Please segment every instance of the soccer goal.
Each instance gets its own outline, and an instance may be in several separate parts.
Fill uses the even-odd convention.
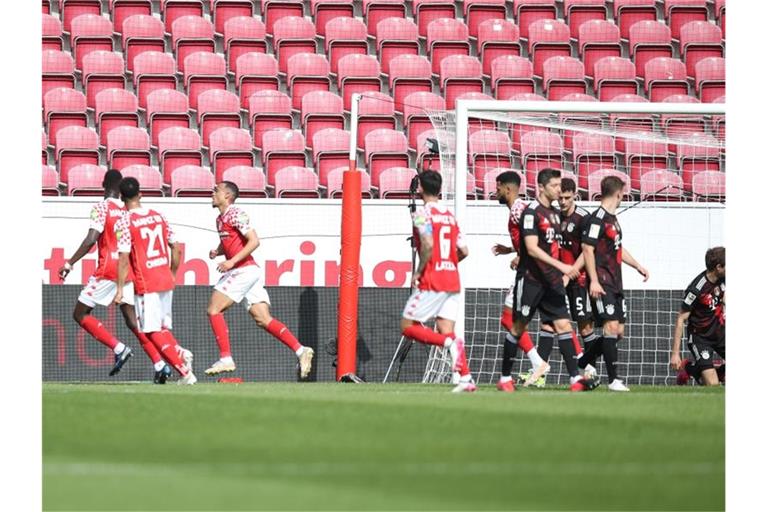
[[[523,199],[535,199],[537,173],[544,168],[557,168],[576,182],[580,206],[593,211],[599,199],[601,178],[608,175],[618,175],[626,184],[626,197],[619,210],[625,246],[652,274],[647,284],[627,265],[623,270],[628,312],[626,335],[620,346],[621,372],[630,384],[672,384],[675,376],[668,365],[674,322],[684,288],[703,267],[706,248],[723,244],[725,201],[725,104],[631,102],[640,97],[629,94],[624,102],[568,101],[540,101],[544,98],[532,95],[519,101],[459,100],[455,111],[428,111],[433,130],[425,139],[439,150],[437,157],[423,165],[440,171],[444,179],[444,200],[452,207],[469,244],[470,256],[462,265],[464,316],[457,324],[457,331],[465,336],[470,367],[478,383],[491,383],[499,377],[504,333],[499,321],[505,296],[515,276],[509,262],[516,255],[494,256],[491,249],[497,243],[511,246],[507,230],[508,208],[495,200],[495,177],[508,169],[521,175]],[[451,378],[447,354],[433,347],[424,374],[424,382],[448,382]],[[552,369],[547,383],[566,383],[567,377],[558,353],[551,356]],[[528,327],[532,335],[538,331],[537,319]],[[514,368],[527,371],[527,359]],[[693,100],[682,95],[678,101]]]

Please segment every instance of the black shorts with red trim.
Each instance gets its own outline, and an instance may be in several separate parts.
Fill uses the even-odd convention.
[[[520,319],[528,323],[538,309],[543,323],[561,319],[570,319],[567,296],[564,287],[554,288],[524,276],[520,276],[515,283],[514,316],[516,320]]]
[[[590,322],[593,318],[593,314],[591,301],[588,290],[585,286],[581,286],[576,282],[570,282],[566,289],[571,317],[575,322]]]
[[[592,304],[593,316],[599,326],[608,321],[617,321],[623,325],[626,321],[626,301],[623,293],[618,293],[611,290],[605,290],[605,294],[601,296],[597,299],[593,299]]]
[[[718,354],[724,361],[726,356],[725,345],[725,338],[719,339],[710,339],[702,337],[696,334],[689,334],[688,343],[689,350],[693,356],[696,366],[702,370],[714,368],[714,355]]]

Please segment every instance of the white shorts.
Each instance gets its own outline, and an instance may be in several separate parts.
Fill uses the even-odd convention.
[[[255,265],[250,265],[234,269],[223,274],[214,289],[225,295],[238,304],[245,298],[248,310],[254,304],[262,303],[270,304],[269,296],[262,283],[262,273],[260,268]]]
[[[91,276],[87,284],[82,290],[77,300],[87,306],[92,308],[98,305],[105,306],[109,306],[113,301],[117,291],[117,283],[110,280],[98,278]],[[134,291],[133,282],[124,284],[121,304],[125,304],[134,305]]]
[[[136,315],[140,331],[145,333],[158,332],[164,329],[172,329],[172,300],[173,290],[147,293],[143,295],[136,295],[135,300]]]
[[[434,291],[415,290],[409,298],[403,312],[403,318],[423,323],[437,317],[453,321],[457,320],[459,306],[458,293]]]

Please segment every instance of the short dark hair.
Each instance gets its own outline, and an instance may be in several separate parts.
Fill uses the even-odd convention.
[[[623,191],[625,187],[625,182],[616,176],[607,176],[601,180],[601,196],[604,197],[612,195],[619,191]]]
[[[422,189],[426,193],[433,196],[438,196],[440,193],[442,182],[442,177],[438,172],[430,170],[421,172],[418,176]]]
[[[113,190],[117,191],[120,183],[123,178],[121,173],[119,170],[111,169],[105,173],[103,178],[102,185],[105,190]]]
[[[223,184],[228,191],[234,196],[234,200],[236,200],[239,196],[239,188],[234,182],[228,181],[222,181],[221,184]]]
[[[561,178],[561,171],[556,169],[546,168],[541,170],[538,174],[537,181],[538,185],[545,186],[551,179],[556,178]]]
[[[721,246],[719,246],[708,249],[705,255],[705,263],[707,271],[713,271],[719,265],[725,266],[725,248]]]
[[[561,192],[571,192],[576,193],[576,185],[573,179],[569,178],[563,178],[561,181]]]
[[[140,189],[138,180],[132,177],[127,177],[122,179],[119,185],[119,189],[123,200],[132,199],[138,196]]]
[[[519,187],[521,184],[521,180],[519,175],[515,172],[510,170],[511,171],[505,171],[496,176],[496,181],[503,185],[511,184],[515,185]]]

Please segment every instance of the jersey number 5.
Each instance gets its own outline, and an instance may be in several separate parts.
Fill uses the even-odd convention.
[[[151,228],[146,226],[141,228],[140,233],[142,239],[149,239],[147,246],[147,252],[146,254],[148,258],[153,258],[166,253],[165,245],[162,240],[162,224],[158,224]]]

